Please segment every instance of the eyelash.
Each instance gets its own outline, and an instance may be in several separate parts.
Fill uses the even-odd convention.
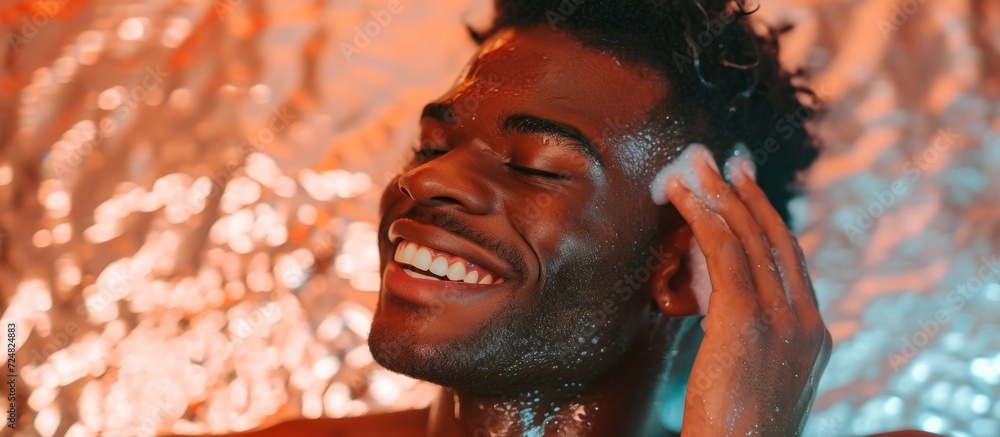
[[[546,179],[563,180],[569,179],[569,177],[565,175],[549,172],[528,167],[525,167],[510,163],[504,164],[509,168],[526,176],[542,178]],[[414,148],[413,152],[418,158],[427,159],[442,155],[448,151],[443,149],[422,148]]]
[[[548,179],[565,180],[570,178],[564,175],[545,171],[516,165],[510,163],[506,163],[507,167],[513,170],[528,176],[537,177]]]
[[[414,148],[413,153],[417,156],[423,158],[429,158],[441,155],[448,151],[443,149],[419,148]]]

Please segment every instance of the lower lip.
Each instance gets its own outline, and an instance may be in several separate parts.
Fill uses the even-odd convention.
[[[504,285],[507,281],[497,284],[474,284],[459,282],[417,278],[407,275],[399,264],[394,261],[389,261],[383,273],[383,287],[393,295],[413,303],[430,306],[437,302],[456,302],[469,300],[497,290]]]

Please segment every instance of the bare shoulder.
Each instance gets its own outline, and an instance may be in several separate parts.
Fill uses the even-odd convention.
[[[268,428],[224,436],[225,437],[305,436],[354,437],[382,436],[387,437],[423,437],[426,431],[428,416],[428,409],[422,409],[346,418],[297,419],[281,423]]]

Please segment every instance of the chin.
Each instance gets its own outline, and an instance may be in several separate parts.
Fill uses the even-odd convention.
[[[539,325],[537,319],[531,323],[520,323],[516,320],[502,319],[485,322],[480,329],[443,341],[431,341],[393,318],[375,315],[368,342],[373,358],[382,366],[391,371],[467,393],[489,396],[518,394],[546,387],[558,388],[568,386],[583,387],[593,382],[596,376],[606,371],[621,358],[625,344],[602,342],[581,344],[577,340],[581,330],[577,326],[566,332],[550,331],[547,335],[529,329]]]
[[[434,344],[423,341],[412,331],[399,329],[390,322],[376,318],[373,322],[368,341],[371,354],[377,363],[388,370],[414,378],[445,386],[452,387],[466,379],[469,372],[469,363],[449,351],[455,348],[448,344]]]

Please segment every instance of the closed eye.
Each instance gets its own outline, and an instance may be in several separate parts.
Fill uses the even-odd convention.
[[[565,175],[549,172],[528,167],[525,167],[510,163],[507,163],[506,166],[517,172],[530,176],[561,180],[569,179],[569,177]]]
[[[413,153],[417,156],[424,158],[429,158],[441,155],[448,151],[444,149],[422,148],[414,148]]]

